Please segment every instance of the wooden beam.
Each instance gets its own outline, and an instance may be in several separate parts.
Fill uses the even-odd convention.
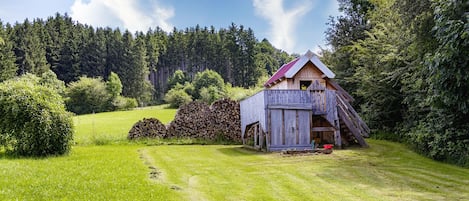
[[[295,124],[296,130],[295,128],[296,140],[295,139],[296,142],[294,143],[299,144],[299,115],[298,110],[294,111],[296,112],[296,117],[295,121],[296,125]]]
[[[336,129],[332,127],[313,127],[312,130],[314,132],[328,132],[328,131],[332,132],[336,131]]]
[[[286,142],[285,137],[286,133],[285,122],[285,110],[281,110],[282,112],[282,118],[281,125],[282,123],[281,139],[282,143],[280,144],[285,145],[285,140]]]
[[[312,104],[276,104],[274,105],[267,105],[267,108],[270,109],[283,109],[300,110],[311,110],[313,106]]]
[[[338,84],[334,81],[331,79],[327,78],[327,80],[329,83],[330,84],[340,92],[348,101],[353,102],[354,100],[354,98]]]
[[[338,129],[334,132],[335,142],[335,146],[340,149],[342,148],[342,141],[340,129],[340,125],[339,123]]]
[[[339,112],[339,116],[340,120],[342,120],[350,131],[351,131],[355,138],[359,143],[362,147],[369,147],[368,145],[361,134],[360,134],[359,130],[355,127],[354,127],[353,123],[349,121],[349,120],[346,116],[345,112],[343,111],[341,107],[339,107],[338,112]]]

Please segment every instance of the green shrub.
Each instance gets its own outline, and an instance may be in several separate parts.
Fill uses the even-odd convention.
[[[228,83],[225,85],[226,91],[225,97],[232,100],[242,100],[255,94],[264,89],[263,88],[263,87],[258,86],[249,88],[248,89],[241,87],[234,87],[229,83]]]
[[[208,104],[210,104],[224,97],[224,93],[217,88],[213,86],[208,86],[210,87],[205,87],[200,90],[200,99],[204,102]]]
[[[119,77],[116,73],[112,72],[111,73],[106,84],[106,88],[107,90],[113,98],[117,97],[121,95],[123,86],[121,81]]]
[[[164,100],[168,103],[169,103],[171,108],[179,108],[179,106],[186,104],[192,101],[192,100],[191,96],[186,93],[183,89],[179,89],[175,88],[168,91],[168,92],[165,96]]]
[[[446,122],[443,120],[449,118],[443,115],[438,119],[442,120],[438,124],[434,122],[428,123],[430,122],[421,121],[419,125],[407,134],[409,143],[413,149],[422,154],[435,160],[437,160],[451,163],[465,167],[469,167],[469,141],[467,131],[469,130],[469,126],[453,126],[454,122]]]
[[[111,106],[111,95],[108,91],[105,82],[100,78],[95,78],[81,77],[78,81],[70,83],[67,89],[66,94],[67,98],[66,103],[68,110],[77,114],[85,114],[89,113],[109,111]]]
[[[39,84],[50,88],[55,90],[62,96],[66,95],[65,94],[66,87],[64,82],[58,79],[56,74],[51,70],[48,70],[42,74],[40,80],[39,79]]]
[[[131,98],[120,96],[118,96],[113,99],[112,104],[114,108],[112,109],[117,110],[129,110],[134,108],[138,106],[137,100],[135,98]]]
[[[19,155],[26,156],[42,156],[68,153],[73,135],[73,124],[71,114],[66,112],[62,97],[58,94],[56,90],[28,81],[28,79],[18,79],[14,80],[10,80],[0,83],[0,112],[3,116],[0,120],[0,145],[9,152]]]
[[[205,70],[205,71],[197,73],[192,83],[196,92],[194,97],[197,99],[201,98],[201,91],[203,88],[207,88],[211,86],[212,86],[218,89],[218,91],[225,92],[225,84],[223,78],[216,72],[212,70]]]
[[[173,88],[178,84],[183,85],[190,80],[188,76],[181,70],[176,70],[171,77],[168,78],[168,82],[167,83],[168,89],[172,89]]]

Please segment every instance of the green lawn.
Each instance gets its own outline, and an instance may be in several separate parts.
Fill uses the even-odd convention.
[[[284,156],[278,153],[261,153],[245,150],[239,146],[207,145],[174,145],[156,146],[132,145],[75,146],[69,156],[55,157],[44,159],[11,159],[4,156],[0,158],[0,200],[165,200],[467,200],[469,196],[469,170],[432,161],[415,154],[399,144],[382,141],[369,140],[371,149],[336,150],[330,155]]]
[[[236,146],[157,146],[144,148],[146,154],[153,158],[153,165],[159,168],[162,173],[160,180],[167,186],[177,186],[183,194],[186,200],[469,200],[469,170],[429,160],[416,154],[399,144],[382,141],[368,140],[372,148],[367,149],[336,150],[332,155],[319,155],[285,156],[275,152],[269,154],[252,152]]]
[[[106,144],[113,142],[126,141],[128,132],[136,122],[144,118],[154,117],[166,124],[172,121],[176,113],[176,109],[166,109],[167,104],[160,106],[141,108],[130,111],[126,111],[110,112],[94,114],[82,115],[74,117],[75,132],[74,139],[75,143],[79,145],[98,144]]]
[[[0,151],[0,200],[400,200],[469,200],[469,169],[462,168],[433,161],[416,154],[400,144],[383,141],[369,140],[370,149],[359,149],[335,150],[331,155],[315,155],[285,156],[278,153],[262,153],[250,151],[235,145],[171,145],[151,146],[145,145],[158,143],[111,143],[124,142],[128,131],[133,124],[144,117],[156,117],[166,123],[174,117],[175,111],[158,107],[152,107],[139,110],[78,116],[74,118],[76,125],[76,144],[69,155],[42,159],[20,158],[10,158]]]
[[[43,200],[47,201],[54,200],[179,200],[178,194],[174,194],[171,189],[152,180],[148,179],[148,168],[141,160],[137,151],[140,147],[130,146],[111,145],[113,146],[79,146],[73,147],[73,151],[67,156],[46,158],[47,159],[10,159],[0,156],[0,200]]]

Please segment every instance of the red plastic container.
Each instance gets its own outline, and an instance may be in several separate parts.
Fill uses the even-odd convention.
[[[332,149],[333,148],[333,144],[324,144],[323,147],[325,149]]]

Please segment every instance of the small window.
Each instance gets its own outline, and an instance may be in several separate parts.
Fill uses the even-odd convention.
[[[311,85],[312,81],[300,81],[300,88],[301,90],[305,90]]]

